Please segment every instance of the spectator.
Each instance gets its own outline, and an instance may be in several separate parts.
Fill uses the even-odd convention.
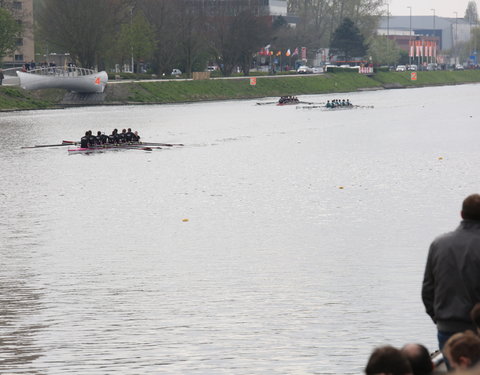
[[[463,219],[456,230],[438,237],[433,241],[430,247],[426,264],[422,289],[422,299],[428,314],[437,326],[439,347],[442,351],[444,345],[450,336],[458,332],[462,332],[469,329],[474,331],[474,326],[470,317],[470,313],[475,303],[480,301],[480,195],[474,194],[467,197],[463,202],[461,214]]]
[[[375,349],[372,353],[368,361],[365,371],[366,375],[376,375],[380,374],[399,375],[413,375],[412,369],[407,358],[400,350],[390,346],[384,346]]]
[[[467,331],[465,332],[455,334],[448,339],[445,345],[444,350],[446,356],[452,368],[456,370],[464,370],[475,366],[480,363],[480,338],[471,331]]]
[[[2,82],[4,78],[3,70],[1,68],[0,71],[0,85],[2,85]]]
[[[477,303],[473,308],[470,314],[471,319],[474,324],[476,328],[477,335],[479,335],[480,337],[480,303]]]
[[[420,344],[411,343],[405,345],[400,351],[406,356],[410,363],[414,375],[428,375],[432,374],[434,366],[433,365],[430,354],[427,348]]]

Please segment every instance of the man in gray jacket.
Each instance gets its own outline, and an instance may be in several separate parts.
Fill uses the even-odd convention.
[[[428,314],[437,326],[439,347],[442,350],[445,343],[449,337],[458,332],[462,332],[469,329],[476,330],[470,316],[470,312],[475,304],[480,301],[480,194],[474,194],[467,197],[463,202],[461,214],[463,220],[457,229],[449,233],[437,237],[432,243],[429,250],[422,288],[422,299]]]

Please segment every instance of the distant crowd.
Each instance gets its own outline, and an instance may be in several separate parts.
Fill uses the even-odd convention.
[[[463,201],[461,213],[462,220],[455,230],[437,237],[430,246],[426,264],[422,288],[422,299],[427,313],[436,325],[439,351],[432,356],[425,346],[415,343],[408,344],[399,349],[389,345],[376,348],[371,354],[365,369],[366,375],[434,375],[454,372],[463,375],[480,375],[480,194],[472,194]]]

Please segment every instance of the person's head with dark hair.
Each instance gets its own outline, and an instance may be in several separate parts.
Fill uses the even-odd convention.
[[[473,194],[469,196],[463,201],[461,215],[463,219],[470,220],[476,220],[480,221],[480,195],[478,194]]]
[[[414,375],[428,375],[432,373],[433,369],[433,364],[428,349],[424,346],[420,344],[412,343],[404,345],[401,351],[408,359],[410,363]]]
[[[375,349],[372,353],[368,361],[365,371],[366,375],[384,374],[397,375],[411,375],[413,374],[411,366],[406,356],[398,349],[391,346],[383,346]]]
[[[449,338],[444,347],[444,352],[453,369],[465,369],[473,367],[480,362],[480,338],[471,331],[466,331],[464,332],[455,334]]]
[[[476,303],[470,313],[470,315],[471,319],[475,326],[477,330],[477,333],[480,337],[480,303]]]

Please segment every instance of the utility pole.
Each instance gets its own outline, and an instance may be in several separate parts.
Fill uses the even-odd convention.
[[[412,25],[412,8],[411,6],[407,6],[409,9],[410,18],[409,16],[410,23],[409,36],[409,65],[413,64],[412,63]],[[414,52],[414,49],[413,50]]]
[[[455,64],[458,64],[457,58],[458,60],[457,51],[457,42],[458,34],[457,36],[458,24],[458,12],[454,12],[455,16],[455,26],[454,43],[454,52]]]
[[[434,8],[430,10],[434,11],[433,12],[433,37],[431,43],[434,43],[436,35],[435,14],[435,10]],[[433,62],[433,52],[431,57],[430,55],[431,61],[429,62]]]

